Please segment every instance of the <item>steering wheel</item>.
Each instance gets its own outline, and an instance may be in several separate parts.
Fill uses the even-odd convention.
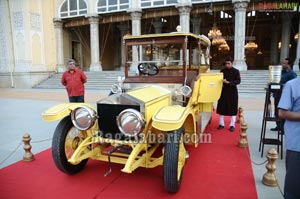
[[[152,64],[146,63],[140,63],[138,66],[138,70],[141,74],[145,75],[149,75],[150,76],[158,74],[159,70],[158,67]]]

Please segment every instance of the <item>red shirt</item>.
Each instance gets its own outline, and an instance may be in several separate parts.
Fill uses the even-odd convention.
[[[65,71],[62,76],[61,81],[61,82],[66,88],[69,97],[80,96],[84,96],[84,84],[87,80],[87,78],[85,74],[80,69],[76,68],[72,74],[70,71]]]

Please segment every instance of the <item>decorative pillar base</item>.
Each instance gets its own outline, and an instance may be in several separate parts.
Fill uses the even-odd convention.
[[[102,71],[102,67],[100,63],[94,63],[90,65],[89,71]]]
[[[243,60],[234,60],[234,62],[233,67],[241,71],[247,71],[247,65],[245,61]]]
[[[65,71],[66,69],[65,65],[57,65],[56,67],[56,71],[60,73]]]

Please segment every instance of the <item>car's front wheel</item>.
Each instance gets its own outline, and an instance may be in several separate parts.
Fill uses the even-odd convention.
[[[68,160],[72,155],[81,142],[86,138],[86,136],[85,132],[79,130],[73,126],[70,116],[67,116],[60,121],[56,128],[53,136],[52,145],[52,155],[54,162],[58,169],[65,173],[69,174],[73,174],[77,173],[82,170],[85,166],[88,160],[87,158],[83,160],[77,164],[72,164],[68,162]]]
[[[177,192],[179,190],[182,179],[183,168],[185,163],[185,158],[186,152],[183,143],[182,136],[183,128],[173,131],[169,132],[167,136],[167,140],[165,144],[163,165],[164,185],[167,192],[173,193]]]

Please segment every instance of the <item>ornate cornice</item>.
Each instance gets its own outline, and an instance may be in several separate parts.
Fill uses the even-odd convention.
[[[246,11],[246,10],[248,6],[249,0],[241,1],[236,1],[234,0],[232,1],[234,5],[234,10],[237,11]]]
[[[140,11],[133,11],[135,12],[130,12],[131,19],[134,20],[140,20],[142,15],[142,12]]]
[[[62,20],[58,18],[54,18],[53,21],[55,29],[56,28],[62,28],[63,26],[63,21]]]
[[[99,24],[100,17],[98,15],[94,15],[92,16],[87,16],[88,19],[90,24]]]
[[[180,14],[185,15],[186,14],[190,14],[192,7],[191,5],[182,5],[184,6],[178,5],[180,6],[176,6]]]

